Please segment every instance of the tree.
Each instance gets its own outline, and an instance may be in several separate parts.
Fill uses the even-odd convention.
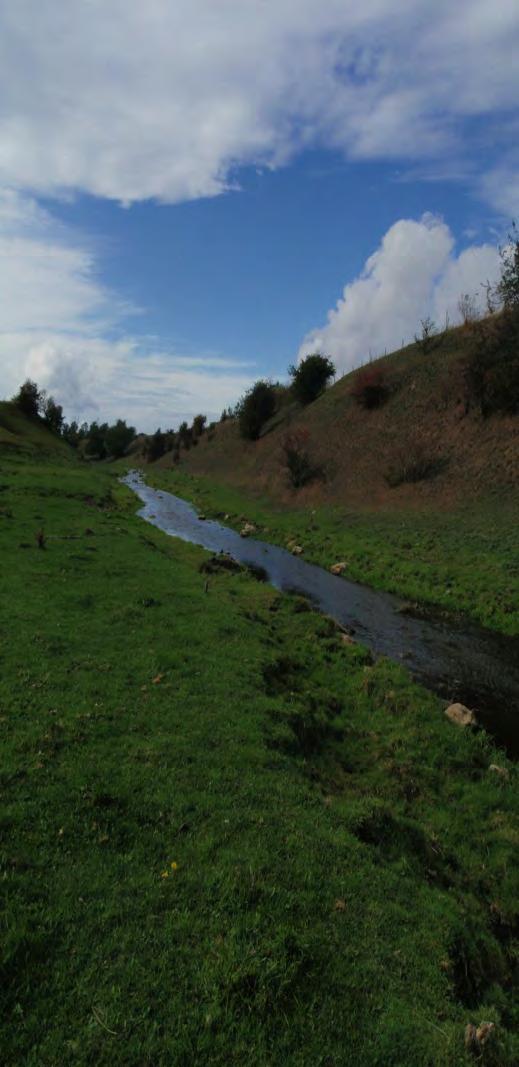
[[[276,403],[275,389],[271,382],[264,380],[258,380],[244,395],[238,403],[238,416],[240,433],[245,439],[256,440],[259,436],[264,423],[274,414]]]
[[[88,430],[88,434],[85,446],[85,453],[90,456],[98,459],[102,459],[106,458],[107,452],[105,440],[108,427],[106,423],[100,425],[94,420]]]
[[[505,309],[519,308],[519,232],[514,220],[508,239],[508,243],[504,248],[500,248],[501,266],[501,278],[495,289]]]
[[[289,374],[292,379],[292,393],[302,404],[308,404],[314,401],[324,390],[328,382],[335,374],[335,367],[332,361],[319,353],[315,353],[304,358],[297,366],[293,365],[289,366]]]
[[[192,431],[194,437],[200,437],[204,432],[207,420],[207,416],[200,414],[194,417],[192,425]]]
[[[415,333],[415,342],[420,345],[424,354],[426,354],[433,345],[434,341],[437,336],[437,328],[434,322],[430,316],[428,316],[420,321],[422,330],[420,338]]]
[[[105,438],[105,444],[108,454],[114,458],[119,458],[124,455],[135,436],[135,428],[126,424],[125,420],[120,419],[112,426],[108,427]]]
[[[192,428],[188,426],[188,422],[184,420],[180,425],[178,431],[178,441],[180,446],[187,450],[191,447],[192,439]]]
[[[158,428],[148,441],[146,448],[146,456],[149,462],[153,462],[161,457],[166,452],[166,439],[160,428]]]
[[[475,295],[468,293],[462,293],[458,300],[458,310],[463,324],[467,325],[476,321],[478,317],[478,309]]]
[[[63,407],[59,404],[58,405],[52,396],[47,396],[43,402],[43,412],[45,420],[52,431],[58,435],[61,435],[63,429],[64,421]]]
[[[36,383],[28,378],[21,386],[18,393],[13,399],[13,403],[26,415],[32,417],[37,417],[39,414],[42,397],[41,393]]]

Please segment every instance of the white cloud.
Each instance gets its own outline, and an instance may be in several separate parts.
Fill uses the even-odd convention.
[[[80,242],[80,236],[58,225],[51,215],[30,198],[6,190],[0,193],[0,394],[10,397],[27,375],[31,377],[63,403],[68,417],[113,419],[124,416],[142,429],[170,426],[201,411],[214,418],[250,384],[252,375],[248,365],[213,353],[198,353],[191,357],[172,348],[168,351],[151,339],[139,338],[124,333],[125,318],[133,311],[98,282],[96,252]]]
[[[441,325],[447,312],[452,324],[459,319],[457,305],[460,294],[467,293],[475,296],[481,308],[484,304],[482,286],[487,280],[495,282],[499,276],[499,255],[496,248],[489,245],[472,246],[455,255],[454,239],[447,225],[441,220],[432,216],[425,216],[419,221],[400,219],[386,233],[379,248],[367,261],[361,275],[346,286],[335,308],[329,311],[325,326],[313,331],[305,338],[299,353],[300,359],[311,352],[321,351],[332,357],[339,371],[346,371],[400,345],[402,341],[409,342],[420,328],[420,319],[430,315]]]
[[[463,156],[485,143],[484,122],[489,119],[488,138],[497,168],[508,147],[518,93],[519,8],[516,0],[439,0],[433,5],[427,0],[291,0],[133,0],[0,0],[0,183],[53,195],[61,190],[78,189],[124,201],[153,197],[171,201],[215,195],[232,183],[235,168],[242,164],[281,165],[306,146],[334,146],[354,158]],[[486,188],[490,197],[497,195],[491,180]]]

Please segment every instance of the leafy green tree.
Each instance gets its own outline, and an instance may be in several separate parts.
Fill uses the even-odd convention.
[[[32,417],[38,417],[42,400],[42,395],[36,383],[28,378],[20,387],[19,391],[13,398],[13,403],[26,415]]]
[[[105,445],[108,454],[114,458],[120,458],[125,454],[129,446],[133,440],[136,432],[134,426],[128,426],[124,420],[119,419],[113,426],[108,427],[105,438]]]
[[[92,458],[103,459],[107,457],[106,438],[106,434],[108,430],[108,424],[106,423],[100,425],[94,420],[89,427],[85,447],[85,453]]]
[[[206,426],[207,418],[204,414],[199,414],[194,417],[192,427],[193,437],[200,437],[204,432]]]
[[[297,366],[292,364],[289,368],[289,374],[292,380],[291,386],[294,397],[299,400],[302,404],[306,405],[314,401],[324,390],[328,382],[335,374],[335,367],[333,363],[328,357],[316,353],[305,357]]]
[[[240,433],[245,439],[256,440],[259,436],[264,423],[273,415],[276,407],[276,398],[275,389],[271,382],[264,380],[259,380],[244,394],[237,407]]]
[[[62,435],[64,420],[63,407],[54,400],[53,396],[47,396],[43,402],[43,414],[46,422],[51,430],[58,435]]]
[[[166,452],[166,438],[159,427],[148,441],[146,448],[146,456],[149,462],[152,462],[160,458]]]
[[[189,428],[187,421],[183,421],[180,425],[178,431],[178,439],[179,445],[187,450],[191,447],[193,434],[191,426]]]

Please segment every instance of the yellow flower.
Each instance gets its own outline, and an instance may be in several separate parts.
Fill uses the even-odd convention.
[[[164,879],[169,877],[169,871],[166,870],[161,873],[161,878],[163,878]]]
[[[172,870],[176,870],[178,869],[178,865],[174,860],[170,865]]]

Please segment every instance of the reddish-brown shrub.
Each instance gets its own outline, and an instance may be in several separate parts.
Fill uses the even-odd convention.
[[[388,396],[389,390],[385,373],[382,368],[374,366],[366,366],[359,371],[356,376],[350,391],[350,395],[354,398],[359,405],[367,409],[371,409],[379,407],[384,403]]]

